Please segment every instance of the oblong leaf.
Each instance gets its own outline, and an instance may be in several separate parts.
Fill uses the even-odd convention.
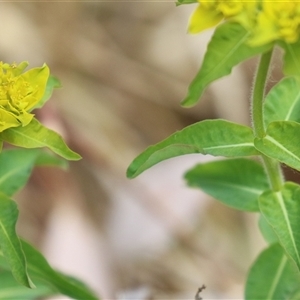
[[[280,243],[285,250],[287,254],[296,264],[300,271],[300,233],[299,229],[300,217],[300,186],[294,183],[287,182],[280,191],[276,192],[270,191],[264,192],[259,198],[259,204],[261,212],[266,220],[271,225],[279,239]]]
[[[249,272],[246,284],[245,293],[245,300],[268,300],[291,299],[290,297],[300,290],[300,276],[295,267],[287,258],[282,248],[279,244],[273,244],[261,253],[252,266]]]
[[[70,149],[65,143],[61,136],[55,132],[45,127],[34,118],[29,124],[23,127],[10,128],[0,133],[0,138],[5,141],[13,145],[25,148],[38,148],[47,147],[57,154],[69,160],[78,160],[82,157]]]
[[[262,165],[252,160],[243,158],[239,158],[237,159],[230,159],[210,162],[198,165],[186,173],[185,178],[189,186],[193,187],[197,187],[216,199],[229,206],[244,211],[259,211],[258,200],[259,195],[269,187],[268,180],[263,169]]]
[[[77,279],[63,274],[54,270],[51,267],[41,253],[25,241],[22,241],[22,246],[27,259],[28,266],[28,270],[32,278],[36,278],[43,281],[46,284],[57,290],[60,293],[70,297],[74,299],[83,300],[81,299],[90,300],[96,300],[99,298],[86,285]]]
[[[268,94],[265,100],[264,108],[265,126],[274,121],[293,121],[300,122],[300,117],[299,113],[300,109],[300,82],[293,77],[288,77],[281,80],[278,84],[274,86]]]
[[[0,193],[0,248],[2,252],[10,267],[12,273],[16,280],[21,284],[28,287],[33,288],[34,285],[28,275],[26,262],[24,254],[22,250],[21,244],[19,239],[16,233],[15,228],[18,217],[18,211],[16,203],[11,200],[4,195]]]
[[[256,155],[260,153],[253,147],[253,134],[251,128],[223,120],[206,120],[184,128],[184,129],[173,134],[161,142],[148,148],[135,159],[130,165],[127,171],[127,175],[129,178],[133,178],[152,166],[164,160],[174,157],[187,154],[198,153],[232,157],[237,156],[245,156]]]
[[[275,159],[295,169],[300,170],[300,146],[298,142],[295,142],[295,137],[298,137],[300,132],[300,124],[296,122],[290,121],[279,121],[270,123],[267,129],[265,138],[255,138],[254,143],[256,148],[261,152],[267,156]]]
[[[197,102],[208,85],[212,82],[231,73],[232,68],[238,64],[256,55],[267,51],[272,48],[273,44],[270,44],[258,47],[252,47],[247,45],[246,42],[249,37],[249,32],[239,24],[228,22],[217,27],[209,44],[201,67],[198,73],[192,82],[189,88],[188,94],[181,104],[188,107],[193,105]]]

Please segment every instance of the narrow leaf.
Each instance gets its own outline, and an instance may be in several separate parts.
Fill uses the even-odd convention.
[[[148,148],[142,153],[132,162],[127,171],[127,175],[129,178],[133,178],[152,166],[164,160],[174,157],[187,154],[198,153],[232,157],[237,156],[247,156],[260,154],[253,146],[253,134],[251,128],[223,120],[206,120],[184,128],[184,129],[173,134],[161,142]]]
[[[300,290],[300,277],[295,267],[287,258],[282,248],[279,244],[274,244],[262,252],[252,266],[248,275],[245,292],[245,300],[268,300],[291,299],[290,297]]]
[[[300,145],[298,141],[299,137],[300,129],[300,124],[296,122],[290,121],[279,121],[270,123],[267,129],[265,137],[260,139],[256,138],[254,142],[256,148],[265,155],[275,159],[295,169],[300,170]]]
[[[32,278],[37,278],[44,281],[48,285],[55,288],[58,292],[74,299],[83,300],[81,299],[90,300],[97,300],[98,298],[87,286],[80,281],[72,277],[63,274],[54,270],[51,267],[41,253],[35,249],[25,241],[22,241],[23,250],[27,258],[28,270]]]
[[[78,160],[82,157],[78,154],[69,149],[60,135],[53,131],[45,127],[34,118],[27,126],[23,127],[10,128],[0,133],[0,138],[3,140],[13,145],[25,148],[36,148],[47,147],[57,154],[69,160]]]
[[[258,47],[252,47],[247,45],[246,42],[249,37],[249,32],[244,29],[240,24],[227,22],[217,27],[209,44],[201,67],[198,73],[192,82],[189,88],[188,94],[182,102],[182,106],[193,106],[199,99],[208,85],[212,82],[231,73],[233,67],[242,62],[256,55],[267,51],[272,48],[273,44],[270,44]]]
[[[287,254],[297,265],[300,271],[300,233],[299,229],[300,217],[300,186],[294,183],[288,182],[287,181],[281,191],[276,192],[268,191],[263,193],[259,198],[259,203],[262,214],[274,230],[279,239],[280,243],[285,250]]]
[[[216,199],[229,206],[244,211],[259,211],[258,202],[259,195],[264,191],[268,189],[268,181],[264,171],[262,165],[250,159],[239,158],[237,159],[231,159],[216,161],[198,165],[186,173],[185,176],[188,185],[192,187],[197,187]]]
[[[283,71],[285,76],[300,76],[300,57],[299,55],[300,41],[297,42],[292,44],[290,43],[280,42],[280,46],[285,50]]]
[[[300,122],[300,117],[299,113],[300,109],[300,82],[293,77],[288,77],[281,80],[278,84],[274,86],[268,94],[265,100],[264,108],[265,124],[266,126],[270,123],[274,121],[293,121]]]
[[[33,288],[34,286],[30,279],[28,275],[27,270],[26,262],[24,254],[22,250],[21,244],[15,230],[16,223],[18,216],[18,211],[16,203],[11,200],[4,195],[0,193],[0,248],[11,269],[11,271],[16,280],[21,284],[28,287]]]

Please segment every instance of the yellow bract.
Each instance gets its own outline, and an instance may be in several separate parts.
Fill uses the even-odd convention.
[[[34,116],[30,111],[42,98],[44,94],[49,76],[49,68],[45,65],[39,68],[35,68],[23,73],[24,69],[28,66],[28,62],[23,62],[18,65],[14,64],[10,65],[6,63],[0,62],[0,133],[4,130],[12,127],[25,126],[30,123],[30,122]]]
[[[215,26],[223,20],[226,20],[240,23],[243,26],[251,33],[248,43],[254,46],[259,46],[277,40],[282,40],[288,43],[294,43],[299,39],[300,31],[300,0],[249,0],[245,1],[237,0],[198,0],[200,3],[192,15],[189,24],[189,33],[197,33]]]

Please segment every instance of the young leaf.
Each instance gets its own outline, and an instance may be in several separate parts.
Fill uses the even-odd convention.
[[[36,148],[47,147],[57,154],[63,157],[68,160],[78,160],[82,157],[78,154],[69,149],[60,135],[53,131],[45,127],[34,118],[29,124],[23,127],[10,128],[0,133],[0,138],[5,141],[13,145],[18,146],[25,148]]]
[[[300,60],[299,53],[300,41],[293,43],[280,42],[280,46],[285,50],[283,71],[285,76],[300,76]]]
[[[300,170],[300,146],[297,141],[300,131],[300,124],[292,121],[279,121],[270,123],[267,129],[265,138],[256,138],[254,142],[256,148],[265,155],[275,159],[295,169]]]
[[[188,185],[192,187],[197,187],[223,203],[234,208],[245,211],[259,211],[258,202],[259,195],[269,187],[268,181],[262,166],[253,160],[242,158],[237,159],[231,159],[216,161],[198,165],[186,173],[185,176]]]
[[[259,47],[252,47],[247,45],[246,42],[249,36],[249,32],[244,29],[240,24],[227,22],[217,27],[209,44],[201,67],[198,73],[192,82],[189,88],[188,94],[182,102],[182,105],[187,107],[192,106],[197,102],[208,85],[218,79],[231,73],[232,68],[238,64],[256,55],[267,51],[272,48],[273,44],[264,45]]]
[[[300,186],[294,183],[288,182],[287,181],[281,191],[276,192],[270,191],[264,192],[259,198],[259,204],[261,212],[270,225],[271,225],[279,239],[280,243],[285,250],[287,254],[296,264],[300,271],[300,233],[299,229],[300,215]]]
[[[54,76],[50,75],[48,79],[46,87],[45,92],[42,98],[32,109],[32,110],[40,108],[49,100],[53,92],[54,88],[59,88],[62,86],[60,81],[59,80],[59,79]]]
[[[253,146],[253,135],[252,130],[248,127],[223,120],[206,120],[184,128],[184,129],[173,134],[161,142],[148,148],[137,157],[130,165],[127,171],[127,175],[129,178],[133,178],[152,166],[164,160],[174,157],[187,154],[198,153],[232,157],[237,156],[247,156],[260,154]]]
[[[9,199],[4,194],[0,194],[0,248],[10,267],[13,275],[17,281],[21,284],[30,288],[35,287],[28,275],[26,262],[24,254],[22,250],[21,244],[15,230],[15,227],[18,216],[18,211],[16,203]]]
[[[265,126],[274,121],[293,121],[300,122],[300,117],[299,113],[300,109],[300,82],[293,77],[288,77],[281,80],[278,84],[274,86],[268,94],[265,100],[264,109],[265,122]]]
[[[252,266],[250,270],[246,284],[245,295],[245,300],[268,300],[291,299],[290,297],[300,290],[300,277],[295,267],[287,258],[282,248],[279,244],[273,244],[261,253]]]
[[[12,275],[10,271],[0,269],[0,299],[10,300],[14,300],[18,299],[20,300],[24,299],[29,300],[34,300],[43,298],[56,294],[56,291],[51,290],[51,288],[47,286],[41,281],[36,281],[37,288],[33,289],[29,289],[23,286],[16,282]]]
[[[22,246],[27,259],[28,266],[28,270],[32,278],[37,278],[45,283],[51,287],[53,287],[60,293],[70,297],[74,299],[83,300],[81,299],[90,300],[97,300],[98,298],[87,286],[80,281],[72,277],[67,276],[52,269],[51,267],[41,253],[35,249],[25,241],[22,241]]]

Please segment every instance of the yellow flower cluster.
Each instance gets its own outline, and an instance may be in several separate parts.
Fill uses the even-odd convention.
[[[283,40],[288,43],[294,43],[299,39],[300,29],[300,0],[249,0],[245,1],[241,0],[198,0],[200,3],[192,15],[189,24],[189,33],[197,33],[215,26],[223,20],[227,20],[239,23],[251,32],[249,43],[254,46],[259,46],[277,40]]]
[[[0,62],[0,133],[4,130],[12,127],[25,126],[30,123],[30,122],[34,116],[30,111],[42,98],[44,94],[49,76],[49,68],[45,65],[39,68],[35,68],[23,73],[24,69],[28,66],[28,62],[23,62],[18,65]]]

